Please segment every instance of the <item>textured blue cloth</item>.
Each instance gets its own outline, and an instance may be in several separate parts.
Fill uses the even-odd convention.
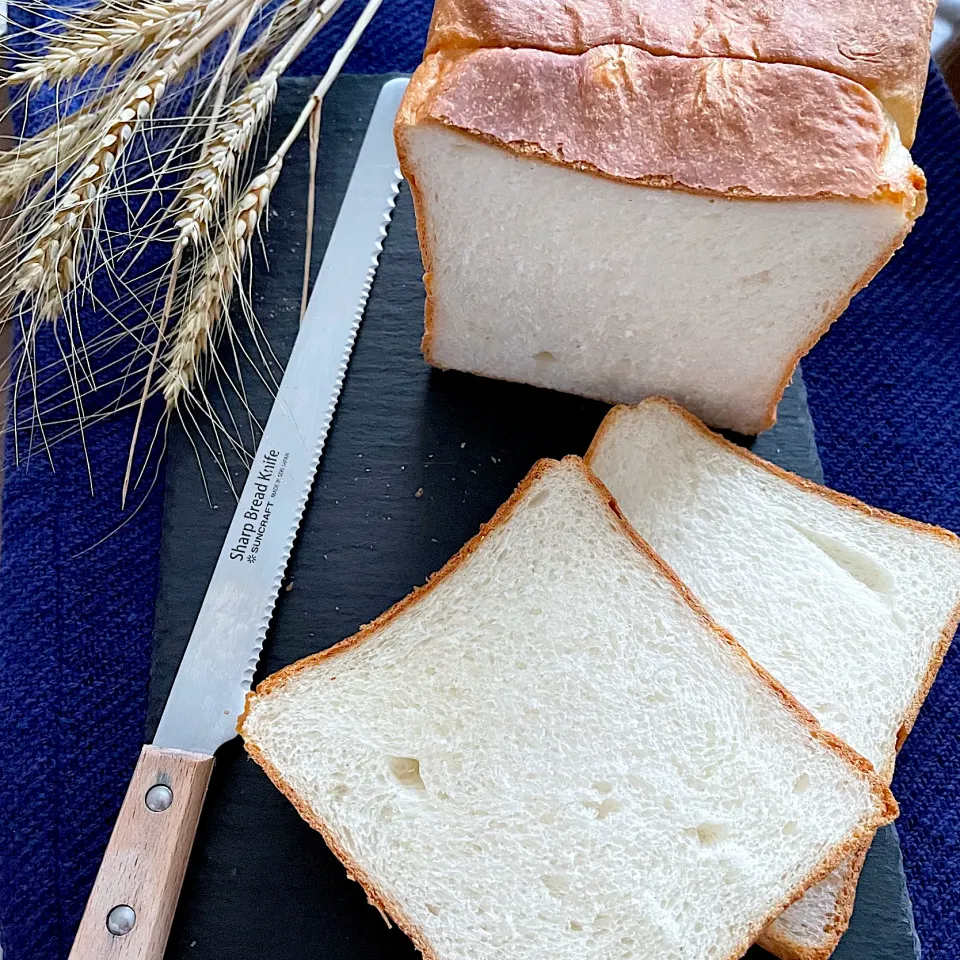
[[[92,497],[80,440],[65,441],[57,451],[55,473],[41,456],[16,469],[8,443],[0,570],[0,940],[6,960],[54,960],[65,957],[142,739],[158,562],[163,476],[133,518],[119,511],[118,493],[132,421],[123,415],[90,430],[85,439],[97,486]],[[828,483],[871,502],[960,530],[960,399],[954,386],[960,374],[960,348],[954,319],[960,286],[955,266],[960,260],[960,205],[954,192],[960,180],[960,126],[942,82],[932,79],[915,154],[931,180],[931,208],[892,265],[856,302],[804,365]],[[952,960],[960,955],[960,677],[960,651],[950,657],[903,754],[896,786],[903,808],[901,833],[920,934],[929,960]],[[431,5],[423,0],[387,0],[346,68],[354,73],[412,70],[422,50]],[[346,32],[362,2],[348,0],[343,11],[295,66],[302,75],[319,72]],[[39,348],[51,355],[56,346],[47,339]]]
[[[157,583],[163,474],[135,514],[119,510],[119,493],[133,418],[122,415],[86,431],[86,455],[79,437],[57,445],[53,471],[43,455],[31,457],[28,467],[15,467],[13,442],[7,441],[0,563],[0,940],[5,960],[55,960],[66,955],[142,741]],[[386,1],[346,68],[356,73],[414,69],[424,41],[430,4]],[[295,71],[312,75],[323,70],[363,4],[349,0],[342,11],[300,59]],[[59,351],[49,330],[36,347],[42,364],[55,361]],[[13,18],[24,26],[36,25],[36,19],[20,9]],[[59,378],[40,391],[47,397],[65,384]],[[91,497],[86,458],[92,463],[96,494]],[[149,410],[145,434],[152,430],[158,410]],[[103,321],[84,317],[87,333]]]
[[[913,155],[929,179],[929,207],[902,250],[863,293],[802,364],[827,484],[877,506],[960,531],[960,200],[960,117],[940,76],[931,74]],[[917,926],[926,960],[956,960],[960,955],[960,640],[947,657],[913,731],[902,750],[893,786],[902,811],[898,825]]]

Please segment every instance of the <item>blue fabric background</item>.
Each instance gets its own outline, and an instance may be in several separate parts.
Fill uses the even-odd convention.
[[[931,73],[913,155],[928,177],[929,206],[902,250],[853,304],[802,364],[827,484],[869,503],[960,532],[960,200],[960,117],[941,77]],[[960,646],[958,642],[947,656],[914,730],[902,749],[893,788],[902,809],[898,825],[918,932],[927,960],[956,960],[960,955]]]
[[[97,483],[92,497],[78,441],[65,443],[58,452],[55,472],[42,457],[15,469],[8,443],[0,564],[0,941],[6,960],[54,960],[65,957],[141,743],[149,669],[162,499],[162,477],[132,520],[119,510],[118,492],[131,428],[129,417],[119,417],[89,431],[87,441]],[[883,507],[960,530],[960,390],[960,345],[955,314],[960,298],[960,199],[960,122],[943,82],[934,74],[930,83],[914,155],[930,179],[930,208],[904,248],[805,361],[805,372],[828,484]],[[918,928],[928,960],[955,960],[960,949],[960,648],[949,655],[900,761],[895,787],[902,809],[900,829]],[[387,0],[347,66],[349,72],[412,71],[422,49],[431,4],[425,0]],[[349,0],[338,17],[296,64],[298,74],[318,73],[345,34],[361,0]]]

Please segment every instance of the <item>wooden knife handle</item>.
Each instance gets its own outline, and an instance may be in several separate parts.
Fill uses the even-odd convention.
[[[69,956],[70,960],[162,960],[215,758],[209,756],[147,745],[143,748],[107,848]]]

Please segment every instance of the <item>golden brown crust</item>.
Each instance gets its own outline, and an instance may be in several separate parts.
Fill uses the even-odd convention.
[[[925,178],[917,167],[919,176],[917,186],[920,191],[917,208],[913,219],[909,219],[904,229],[887,249],[881,253],[856,282],[848,294],[829,309],[822,323],[801,346],[787,364],[777,388],[771,400],[763,420],[758,427],[758,432],[768,429],[776,423],[776,411],[786,389],[789,384],[800,361],[813,348],[845,311],[855,295],[867,286],[903,245],[907,236],[913,228],[914,220],[922,214],[926,205]]]
[[[455,80],[465,55],[442,55],[428,58],[416,71],[405,94],[396,120],[395,135],[401,169],[409,184],[415,208],[418,234],[423,261],[426,292],[424,336],[421,347],[426,362],[439,367],[433,349],[437,319],[436,302],[433,291],[433,256],[430,235],[428,203],[418,181],[416,170],[409,158],[406,137],[410,129],[420,124],[430,123],[451,124],[430,115],[439,91],[449,87],[452,72]],[[853,296],[868,284],[902,244],[912,227],[914,219],[922,213],[926,203],[925,180],[919,168],[912,166],[907,170],[899,187],[878,187],[875,198],[900,202],[906,218],[903,231],[858,279],[849,292],[828,310],[820,325],[801,346],[784,368],[779,382],[752,428],[758,431],[766,429],[775,422],[777,406],[799,361],[826,332],[847,307]],[[740,201],[763,202],[784,202],[811,198],[798,196],[746,195],[736,191],[721,192],[703,187],[694,187],[671,180],[669,186],[663,177],[648,177],[643,180],[620,177],[581,161],[571,162],[564,152],[563,159],[538,150],[530,144],[507,143],[486,133],[455,127],[459,134],[484,141],[496,148],[518,153],[539,161],[552,163],[640,187],[673,189],[705,195],[736,196]],[[512,59],[516,51],[486,51],[484,56],[505,55]],[[617,402],[617,397],[597,397],[608,402]],[[683,65],[690,62],[666,57]],[[664,58],[648,57],[654,61]],[[864,202],[848,198],[852,202]]]
[[[756,941],[759,946],[783,960],[827,960],[832,955],[844,933],[848,929],[853,910],[858,881],[870,844],[868,843],[845,864],[837,868],[846,870],[845,881],[837,896],[834,906],[834,911],[825,932],[825,940],[815,947],[804,947],[784,937],[778,936],[776,923],[772,924],[764,930]]]
[[[576,56],[533,50],[488,49],[435,54],[421,65],[406,92],[398,119],[405,126],[434,121],[518,153],[635,185],[682,190],[714,196],[783,199],[830,197],[883,200],[902,204],[906,217],[914,216],[919,196],[916,168],[907,163],[891,167],[888,156],[897,144],[879,102],[863,87],[847,79],[802,66],[726,59],[655,56],[633,46],[604,46]]]
[[[411,593],[357,633],[330,648],[296,662],[263,681],[250,695],[237,726],[248,752],[295,807],[302,818],[322,835],[332,851],[344,864],[350,877],[362,885],[371,903],[391,916],[429,960],[439,960],[422,932],[343,849],[330,829],[286,781],[244,729],[252,703],[281,689],[296,673],[336,656],[367,640],[455,572],[498,526],[504,524],[523,501],[532,485],[558,464],[555,460],[540,460],[486,525],[422,587]],[[763,668],[751,660],[744,647],[712,620],[703,607],[674,573],[629,524],[610,493],[579,457],[565,457],[564,462],[578,465],[603,502],[609,506],[616,527],[652,562],[703,624],[736,655],[742,658],[780,701],[807,729],[811,736],[845,759],[869,784],[877,802],[877,810],[828,853],[806,879],[773,910],[753,926],[728,960],[740,957],[772,921],[807,890],[867,843],[878,828],[898,816],[898,806],[888,787],[878,778],[870,764],[834,735],[824,730],[804,707]]]
[[[934,536],[960,550],[960,539],[950,531],[870,506],[856,499],[805,479],[763,459],[712,431],[698,418],[669,398],[653,397],[638,403],[664,405],[680,415],[700,432],[748,462],[808,493],[812,493],[839,506],[854,509],[871,518]],[[846,882],[838,898],[829,940],[817,948],[802,947],[767,930],[757,942],[782,960],[827,960],[849,924],[855,898],[856,886],[867,850],[866,846],[857,856]],[[960,597],[942,629],[921,684],[906,711],[901,724],[896,746],[898,751],[914,724],[920,709],[933,683],[960,622]],[[611,410],[603,420],[584,457],[585,463],[590,464],[597,448],[606,433],[629,407],[621,405]],[[888,785],[892,780],[896,756],[893,752],[877,773]]]
[[[960,551],[960,537],[945,529],[870,506],[848,495],[838,492],[792,473],[759,457],[711,430],[697,417],[675,402],[665,397],[650,397],[633,406],[638,407],[648,404],[664,406],[680,416],[701,433],[747,462],[775,476],[808,493],[813,494],[838,506],[854,510],[870,518],[937,538],[955,549]],[[940,632],[938,642],[917,692],[904,714],[897,739],[897,750],[901,746],[912,728],[921,707],[933,683],[960,622],[960,596]],[[604,418],[583,458],[589,467],[599,444],[618,418],[633,407],[620,405],[613,408]],[[894,751],[878,772],[888,785],[892,780],[896,756]]]
[[[558,0],[437,0],[428,38],[427,52],[484,47],[530,47],[564,53],[579,53],[602,44],[621,43],[636,46],[655,54],[670,54],[694,58],[719,57],[807,65],[859,82],[881,99],[900,127],[905,144],[912,143],[926,79],[935,0],[792,0],[787,4],[763,0],[746,5],[722,0],[692,3],[687,0],[577,0],[576,4]]]

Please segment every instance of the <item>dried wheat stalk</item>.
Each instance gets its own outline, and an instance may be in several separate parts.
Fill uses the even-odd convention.
[[[101,298],[108,285],[91,284],[96,270],[105,269],[117,298],[102,304],[123,329],[106,334],[105,349],[111,350],[133,334],[132,355],[118,360],[141,396],[137,427],[147,398],[159,394],[171,413],[202,378],[212,342],[229,330],[229,304],[288,152],[308,121],[311,125],[311,170],[315,164],[320,102],[382,1],[370,0],[283,144],[234,201],[236,182],[248,168],[245,161],[276,100],[279,78],[317,32],[336,12],[344,0],[280,0],[253,42],[244,36],[265,0],[103,0],[67,21],[45,54],[22,64],[0,84],[22,84],[25,98],[43,83],[60,84],[84,78],[85,106],[0,160],[0,196],[14,203],[11,232],[0,250],[12,262],[7,285],[28,301],[21,317],[28,356],[40,325],[74,311],[69,295],[75,286]],[[103,219],[106,198],[123,195],[132,209],[125,243],[135,262],[152,238],[170,238],[169,223],[148,200],[168,173],[187,173],[175,225],[173,257],[147,275],[120,267],[111,258],[112,235]],[[181,103],[180,94],[193,98],[185,116],[175,122],[178,140],[172,148],[145,141],[148,162],[134,166],[129,145],[140,137],[162,100],[165,107]],[[80,343],[66,359],[79,408],[80,380],[88,377],[89,390],[98,387],[80,330]],[[129,330],[124,327],[126,303],[145,307],[149,317]],[[226,54],[203,58],[209,46],[233,30]],[[159,283],[168,287],[162,315],[157,310]],[[125,499],[136,443],[136,427],[123,492]],[[266,71],[256,80],[247,79],[266,62]],[[88,257],[96,244],[105,256]],[[27,363],[27,377],[42,372]],[[176,79],[178,92],[164,95]],[[197,248],[194,257],[183,253],[190,245]]]
[[[210,44],[249,10],[256,0],[146,0],[142,3],[118,5],[109,0],[75,16],[64,33],[56,36],[47,51],[35,59],[20,64],[2,80],[3,85],[21,85],[33,90],[44,83],[57,84],[76,79],[96,68],[107,68],[111,73],[130,58],[139,55],[148,68],[155,63],[166,46],[175,41],[182,45],[178,51],[181,64],[186,64],[203,53]]]
[[[131,478],[136,442],[147,399],[154,389],[154,369],[169,338],[167,332],[176,292],[180,264],[186,246],[206,239],[213,219],[245,154],[249,151],[277,96],[277,80],[313,37],[337,11],[344,0],[324,0],[317,9],[310,10],[313,0],[287,0],[257,39],[236,61],[241,74],[253,69],[283,44],[260,79],[252,83],[225,111],[223,121],[210,123],[195,174],[189,178],[183,192],[185,212],[177,222],[178,236],[156,342],[148,364],[129,451],[121,498],[125,504]],[[254,230],[262,204],[249,201],[260,196],[264,205],[282,164],[282,157],[264,171],[263,179],[254,182],[228,219],[227,234],[234,237],[232,251],[221,241],[204,265],[199,283],[193,288],[183,322],[173,335],[173,344],[164,366],[166,371],[159,386],[169,410],[176,406],[177,398],[196,383],[198,366],[229,303],[246,248],[245,238]]]
[[[280,174],[283,159],[274,156],[262,172],[253,179],[228,216],[223,233],[208,256],[189,303],[177,326],[158,385],[169,410],[174,408],[182,394],[189,392],[198,379],[199,369],[211,341],[216,335],[225,314],[251,239],[268,204],[271,192]]]
[[[251,240],[266,208],[288,152],[306,125],[320,108],[324,97],[383,0],[369,1],[284,140],[263,169],[251,182],[230,212],[223,234],[208,257],[189,304],[175,332],[160,379],[160,389],[169,411],[176,408],[182,395],[189,392],[198,378],[198,372],[208,347],[216,335],[230,300]]]
[[[322,104],[318,104],[317,108],[311,117],[309,127],[309,157],[308,190],[306,218],[306,231],[301,290],[301,299],[299,319],[302,324],[308,304],[310,289],[310,281],[315,212],[316,188],[316,176],[318,157]]]
[[[342,4],[343,0],[326,0],[307,19],[273,59],[261,77],[251,82],[240,95],[225,108],[223,119],[215,127],[205,142],[205,155],[184,185],[182,196],[183,212],[176,223],[179,234],[177,242],[181,247],[198,243],[207,232],[218,205],[223,198],[234,174],[269,114],[277,97],[279,79],[293,61]]]
[[[183,189],[183,212],[175,223],[179,234],[177,243],[183,246],[198,242],[206,235],[218,204],[237,168],[238,162],[246,153],[270,111],[277,95],[277,75],[267,73],[247,87],[242,96],[228,105],[226,118],[215,131],[212,140],[207,141],[207,156],[191,174]]]
[[[63,298],[72,286],[76,277],[77,242],[83,229],[91,224],[102,200],[101,192],[123,151],[145,119],[151,116],[169,81],[180,70],[177,58],[172,58],[135,89],[131,97],[107,123],[96,145],[86,156],[79,171],[68,184],[50,216],[33,241],[33,247],[23,260],[16,278],[16,293],[35,297],[34,313],[39,320],[53,320],[63,315]]]
[[[314,12],[317,0],[287,0],[279,8],[270,21],[241,55],[239,63],[243,70],[249,75],[257,71],[287,40],[303,23],[310,14]]]
[[[225,0],[151,0],[147,3],[132,5],[106,4],[81,13],[62,35],[57,36],[43,55],[36,60],[18,64],[5,82],[12,84],[27,84],[34,88],[49,82],[60,82],[78,77],[93,67],[112,65],[153,45],[161,45],[176,35],[189,33]]]
[[[100,119],[95,111],[80,111],[21,143],[16,148],[0,155],[0,203],[9,206],[17,202],[34,183],[78,160],[82,153],[84,141],[94,126]]]

